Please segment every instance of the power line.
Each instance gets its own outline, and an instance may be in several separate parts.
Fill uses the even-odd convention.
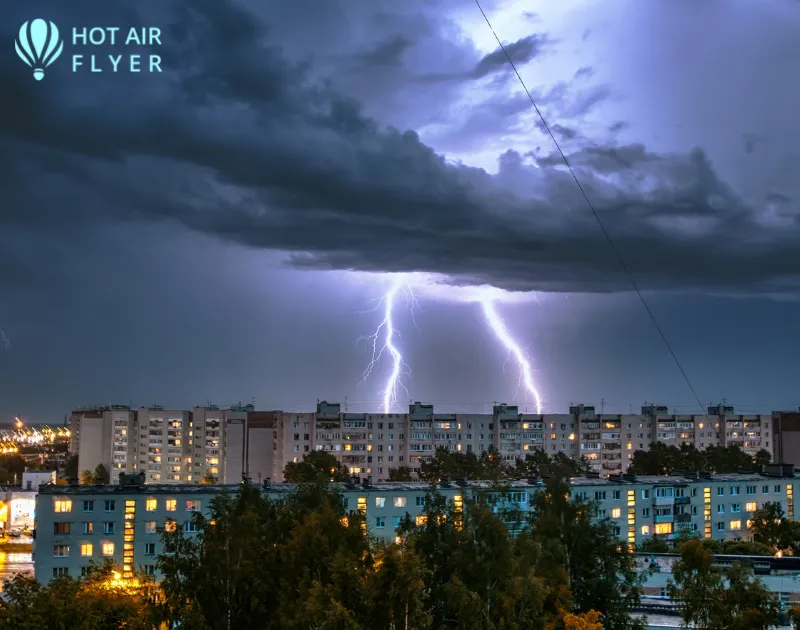
[[[475,0],[476,4],[493,35],[524,90],[541,122],[554,144],[598,224],[603,234],[630,282],[680,372],[692,393],[704,415],[707,415],[705,408],[692,383],[648,304],[614,242],[575,173],[566,155],[554,135],[532,96],[515,65],[480,4],[479,0]]]

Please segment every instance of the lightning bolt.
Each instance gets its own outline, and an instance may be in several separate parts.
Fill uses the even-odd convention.
[[[487,323],[497,338],[509,352],[509,359],[512,355],[519,365],[520,373],[520,385],[524,387],[527,393],[533,396],[536,406],[536,413],[541,415],[541,398],[534,384],[531,364],[525,352],[514,339],[511,335],[495,307],[494,301],[488,297],[482,297],[480,300]]]
[[[393,407],[402,407],[398,396],[399,390],[403,390],[410,397],[408,390],[403,381],[403,377],[410,377],[410,370],[405,362],[401,352],[395,344],[395,339],[400,336],[394,325],[393,317],[398,295],[403,293],[410,308],[413,322],[416,328],[415,312],[419,309],[416,298],[411,288],[407,283],[397,280],[379,301],[373,312],[383,307],[383,318],[373,334],[362,339],[372,343],[372,358],[363,373],[362,383],[364,383],[384,356],[388,354],[392,367],[383,390],[379,392],[383,398],[384,413],[388,414],[392,412]]]

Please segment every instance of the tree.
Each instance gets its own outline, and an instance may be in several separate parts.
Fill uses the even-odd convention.
[[[340,482],[347,481],[350,476],[346,467],[339,462],[334,455],[322,450],[316,450],[305,454],[301,462],[288,462],[284,469],[284,481],[292,483],[324,483],[329,481]]]
[[[91,470],[88,469],[81,472],[80,477],[80,481],[81,485],[90,485],[94,484],[94,475]]]
[[[64,471],[65,476],[69,478],[77,479],[79,475],[78,474],[79,463],[77,454],[73,454],[66,459]]]
[[[603,625],[600,620],[602,616],[598,611],[589,611],[586,613],[578,615],[570,613],[566,613],[563,618],[565,630],[603,630]]]
[[[110,476],[109,472],[105,466],[101,463],[96,466],[93,475],[93,483],[98,484],[108,484],[110,481]]]
[[[770,548],[774,551],[791,549],[793,554],[800,554],[800,523],[786,518],[780,502],[768,502],[755,511],[749,525],[755,543],[759,543]]]
[[[669,553],[671,550],[669,543],[661,537],[648,537],[639,544],[637,551],[644,553]]]
[[[26,463],[24,458],[18,454],[8,454],[4,455],[0,455],[0,467],[5,468],[13,479],[15,475],[18,480],[26,469]]]
[[[778,624],[780,619],[780,607],[773,594],[758,580],[753,577],[750,569],[736,562],[726,573],[714,566],[714,554],[700,539],[693,539],[680,544],[679,549],[680,556],[673,566],[672,577],[668,587],[671,595],[678,603],[682,620],[688,626],[693,624],[706,630],[766,630]]]
[[[218,478],[210,474],[205,474],[202,479],[201,484],[204,485],[212,485],[217,483],[218,479]]]
[[[772,459],[772,454],[768,450],[764,449],[760,449],[754,457],[754,464],[758,467],[765,465],[770,463]]]
[[[389,469],[389,481],[402,482],[409,482],[413,480],[413,478],[410,467],[405,466],[400,466],[396,468]]]
[[[593,610],[602,613],[604,627],[615,630],[626,628],[643,628],[643,623],[630,617],[630,612],[639,604],[643,577],[637,573],[634,556],[620,542],[611,522],[597,519],[596,505],[569,497],[569,480],[562,476],[547,479],[544,490],[534,494],[527,535],[543,550],[536,566],[539,575],[553,584],[559,584],[570,592],[575,612],[587,613]]]

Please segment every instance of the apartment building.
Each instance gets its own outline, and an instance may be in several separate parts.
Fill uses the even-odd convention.
[[[207,480],[235,483],[250,475],[266,478],[272,474],[273,424],[268,412],[256,412],[252,404],[224,409],[214,406],[196,407],[191,410],[170,410],[159,406],[143,407],[133,410],[126,406],[116,405],[75,410],[70,416],[71,452],[78,454],[79,470],[92,470],[101,463],[110,471],[111,484],[117,483],[121,474],[144,472],[147,483],[200,483]]]
[[[191,514],[196,511],[209,512],[211,498],[222,492],[235,493],[240,485],[144,484],[144,477],[122,475],[117,486],[41,486],[36,501],[37,529],[34,553],[36,578],[42,582],[64,573],[80,576],[91,560],[112,559],[129,576],[136,566],[156,575],[156,558],[163,550],[157,531],[170,519],[192,534]],[[654,535],[670,540],[682,529],[710,540],[748,539],[748,520],[754,511],[768,502],[780,502],[788,518],[795,519],[793,492],[796,482],[792,465],[766,465],[760,474],[645,476],[614,475],[610,478],[573,478],[571,495],[597,503],[599,518],[610,519],[620,540],[635,545]],[[341,492],[349,510],[363,513],[370,532],[388,542],[395,541],[400,520],[407,514],[416,519],[421,518],[429,485],[418,482],[370,483],[368,479],[362,484],[332,484]],[[534,493],[544,490],[541,480],[514,482],[502,497],[502,503],[527,511]],[[476,494],[494,491],[487,482],[440,483],[438,491],[456,506]],[[296,490],[296,484],[261,484],[267,495],[275,500]]]

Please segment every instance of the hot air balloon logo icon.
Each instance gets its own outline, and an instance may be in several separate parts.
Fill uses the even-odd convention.
[[[33,76],[38,82],[46,76],[44,70],[54,62],[61,54],[63,50],[63,42],[60,38],[58,28],[54,23],[41,19],[36,19],[30,22],[23,23],[19,31],[18,37],[15,43],[15,49],[17,54],[23,62],[33,69]]]

